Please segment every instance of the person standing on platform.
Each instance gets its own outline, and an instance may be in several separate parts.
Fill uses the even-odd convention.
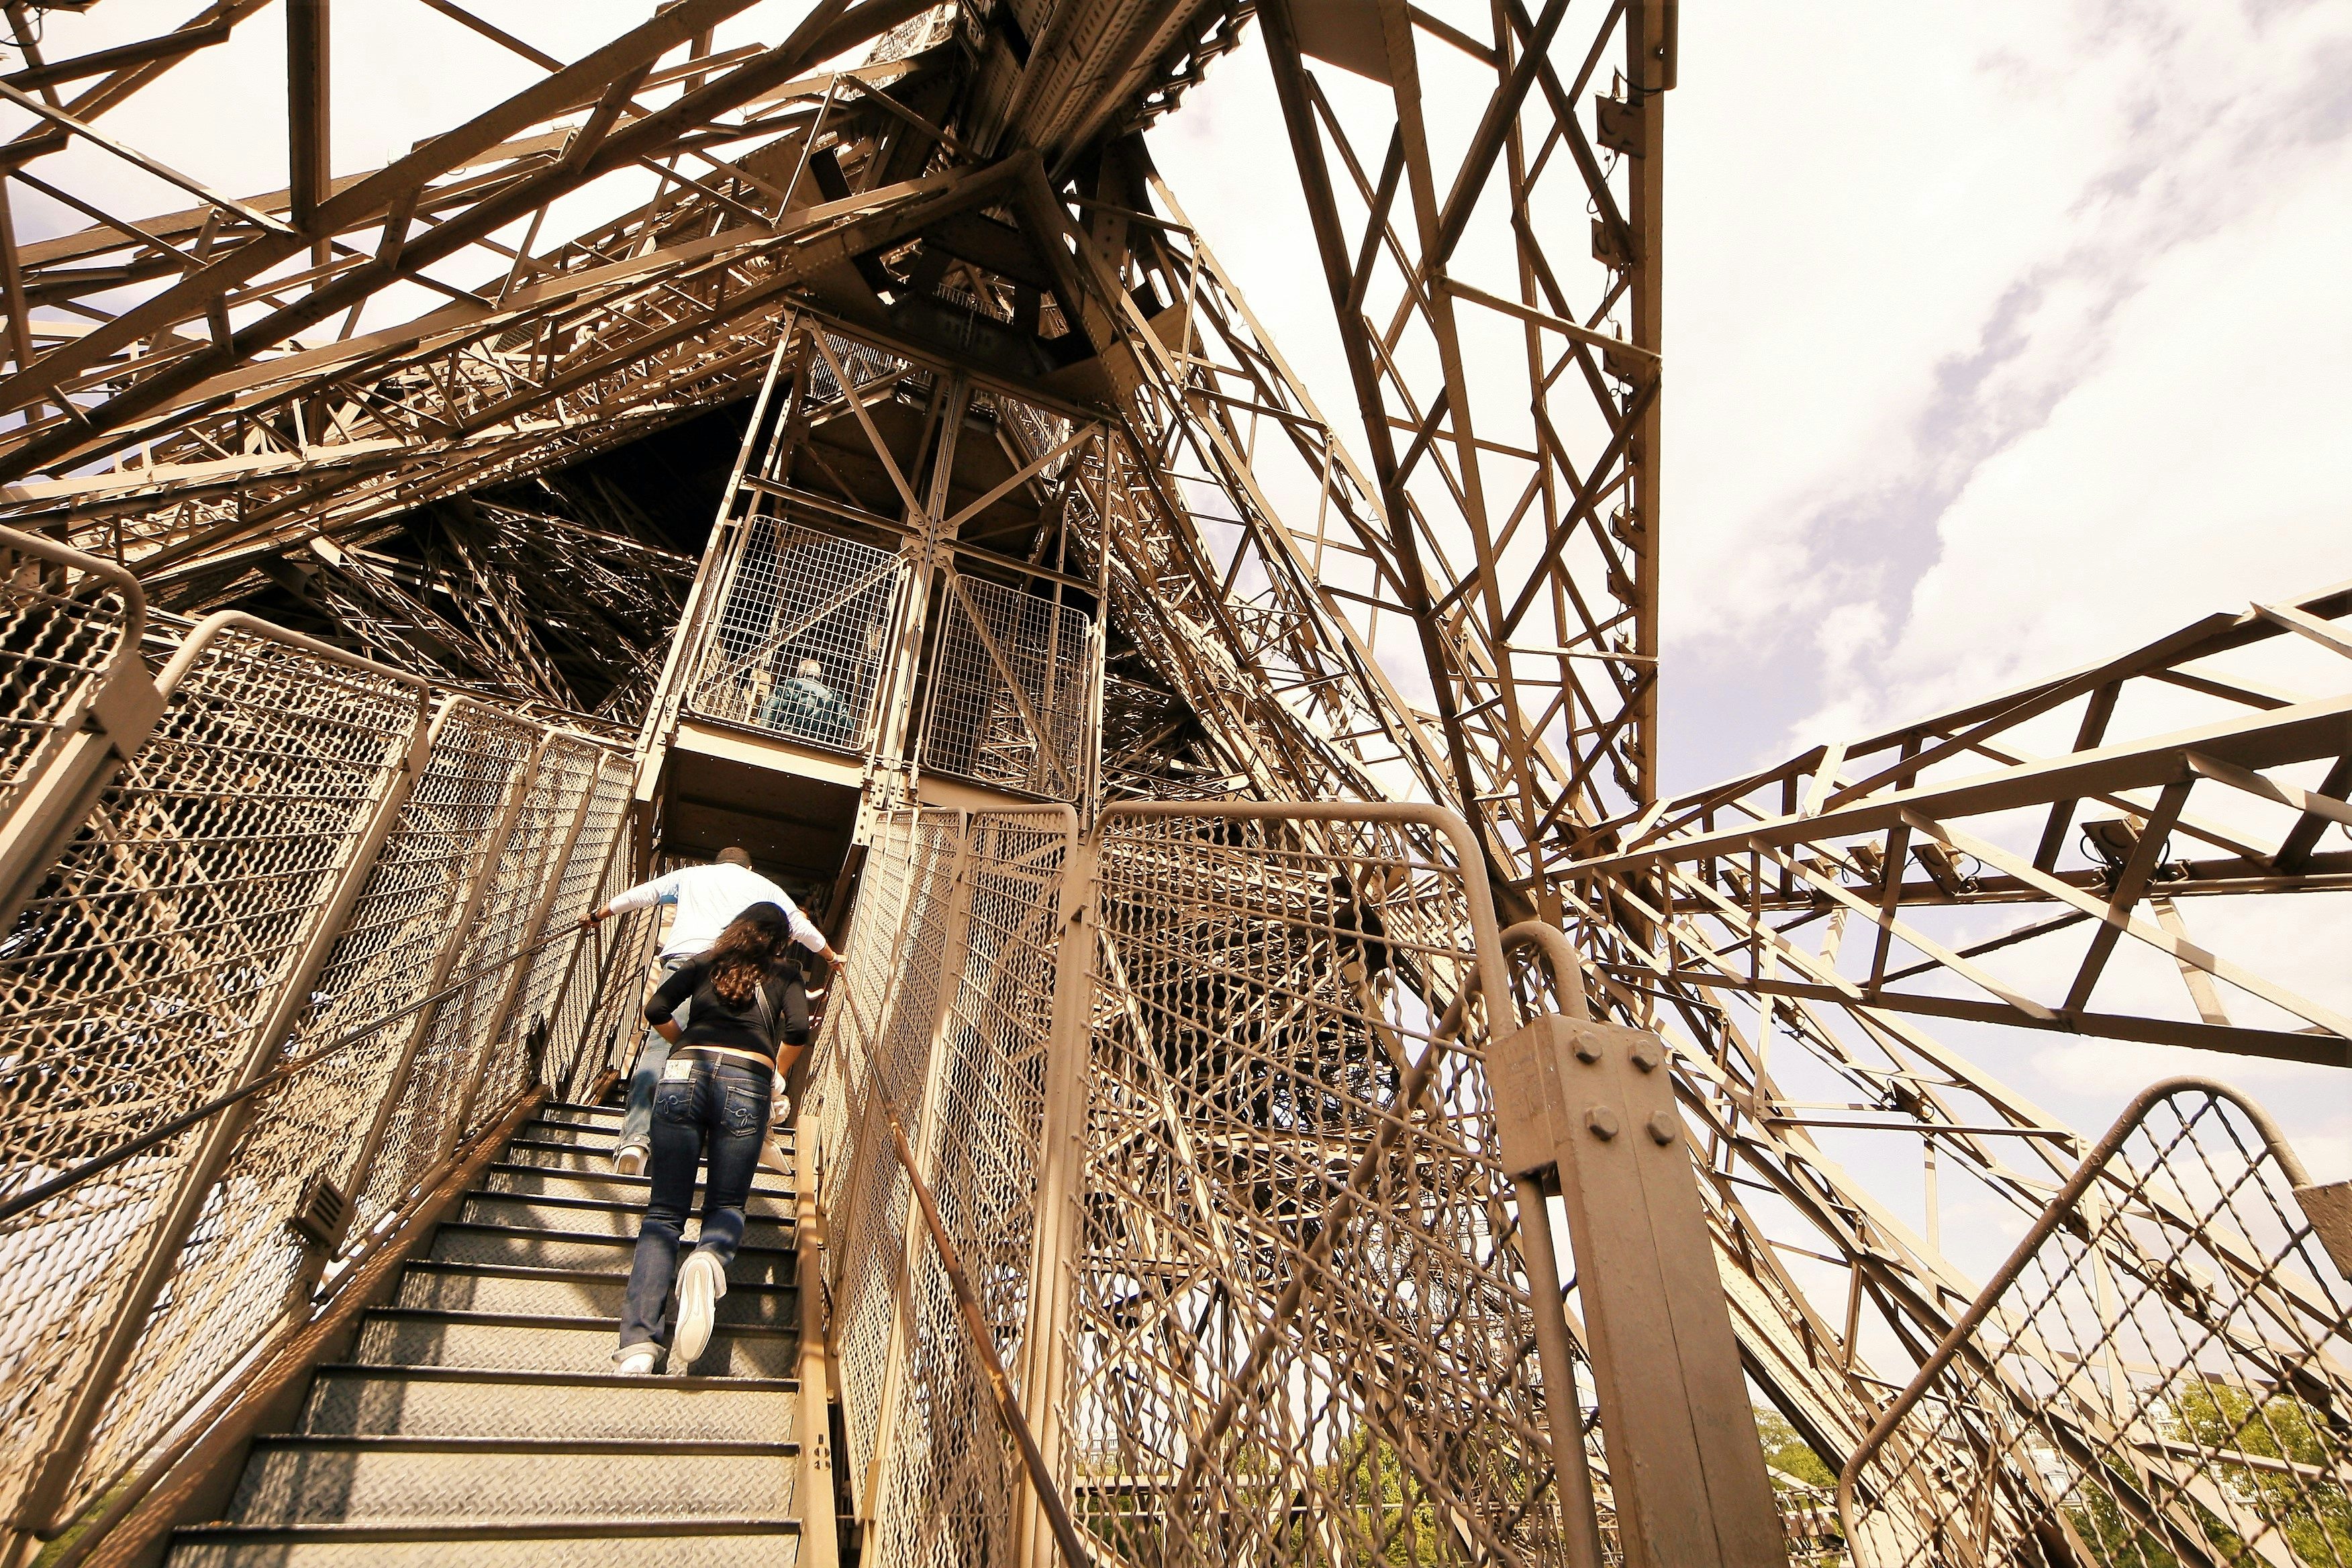
[[[583,929],[614,914],[667,904],[674,907],[673,920],[652,975],[656,987],[687,964],[703,956],[737,915],[756,903],[772,903],[784,912],[790,940],[838,967],[844,960],[783,890],[751,868],[749,853],[738,846],[721,849],[714,864],[681,868],[632,888],[580,916]],[[621,1134],[614,1152],[614,1169],[623,1175],[637,1175],[646,1170],[656,1089],[670,1056],[670,1043],[656,1031],[647,1031],[633,1071]],[[784,989],[785,1014],[777,1020],[784,1031],[806,1031],[810,1013],[799,969],[787,963],[790,978]],[[688,1021],[688,1009],[677,1015],[682,1025]]]

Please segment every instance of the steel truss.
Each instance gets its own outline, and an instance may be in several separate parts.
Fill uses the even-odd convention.
[[[109,560],[165,612],[293,601],[317,634],[433,679],[628,720],[675,688],[656,672],[669,609],[626,587],[670,581],[688,627],[709,601],[659,542],[570,487],[567,466],[762,393],[769,465],[740,477],[729,527],[750,528],[761,481],[794,490],[844,537],[919,541],[928,562],[1004,550],[1094,591],[1106,644],[1097,781],[1079,809],[1116,795],[1426,800],[1467,822],[1506,919],[1544,917],[1575,937],[1594,1011],[1664,1035],[1746,1366],[1822,1456],[1843,1463],[1978,1291],[1941,1247],[1937,1180],[1965,1174],[2023,1215],[2048,1204],[2090,1145],[1924,1027],[1927,1019],[2348,1064],[2346,1019],[2189,934],[2195,900],[2352,889],[2352,863],[2325,835],[2352,818],[2352,707],[2333,680],[2315,697],[2273,688],[2266,662],[2288,641],[2352,655],[2341,588],[2200,623],[2133,654],[1668,801],[1655,792],[1664,108],[1675,77],[1670,0],[1502,0],[1472,23],[1397,1],[1010,0],[990,7],[830,0],[781,17],[768,44],[715,51],[711,33],[754,0],[684,0],[567,64],[444,0],[422,0],[546,75],[381,171],[331,174],[326,6],[289,0],[287,188],[236,199],[109,132],[106,117],[187,58],[242,36],[263,0],[213,0],[177,32],[74,58],[64,9],[11,8],[22,64],[0,83],[16,128],[0,161],[0,259],[10,369],[0,380],[0,519]],[[1151,164],[1143,132],[1257,20],[1349,367],[1352,408],[1328,419]],[[1032,531],[970,538],[933,440],[980,395],[1042,422],[1008,435]],[[99,150],[187,195],[173,212],[129,211],[42,174],[65,147]],[[133,722],[119,694],[85,702],[37,743],[82,785],[103,771],[104,747],[66,739]],[[1915,1222],[1839,1157],[1877,1144],[1922,1153],[1927,1203]],[[856,354],[882,355],[910,423],[877,430]],[[634,181],[621,216],[560,235],[563,198]],[[857,468],[822,484],[793,454],[833,437],[863,444]],[[2113,1268],[2157,1278],[2164,1261],[2123,1226],[2099,1241]],[[1524,969],[1528,1009],[1585,1015],[1568,981]],[[2130,990],[2140,952],[2179,975],[2177,997]],[[1046,475],[1048,451],[1083,428],[1086,458]]]

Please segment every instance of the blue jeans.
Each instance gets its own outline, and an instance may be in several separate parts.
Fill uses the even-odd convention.
[[[731,1264],[744,1234],[744,1209],[753,1180],[769,1110],[771,1074],[748,1065],[696,1058],[688,1076],[662,1080],[653,1104],[649,1199],[636,1240],[619,1339],[621,1348],[669,1342],[667,1305],[676,1273],[682,1227],[691,1204],[698,1168],[707,1156],[709,1166],[698,1249],[715,1255],[723,1271]]]
[[[631,1075],[624,1119],[615,1149],[648,1146],[656,1091],[669,1057],[670,1044],[649,1027],[645,1031],[640,1051]],[[699,954],[680,954],[660,958],[654,966],[648,996],[677,969]],[[673,1019],[682,1029],[690,1020],[691,1000],[677,1008]]]

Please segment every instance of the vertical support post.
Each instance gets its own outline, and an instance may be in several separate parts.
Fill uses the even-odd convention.
[[[1656,1036],[1643,1030],[1573,1021],[1557,1014],[1541,1016],[1496,1045],[1490,1058],[1501,1159],[1522,1190],[1521,1221],[1540,1209],[1542,1178],[1555,1174],[1568,1210],[1624,1558],[1630,1568],[1748,1568],[1785,1563],[1785,1542],[1753,1426],[1739,1357],[1673,1089],[1668,1051]],[[1539,1333],[1549,1313],[1538,1305]]]
[[[897,648],[884,690],[877,700],[880,717],[867,766],[868,787],[861,816],[861,842],[866,817],[890,803],[877,799],[872,786],[876,774],[887,772],[904,780],[912,777],[908,763],[908,738],[920,657],[929,627],[933,577],[941,570],[951,571],[944,527],[956,447],[969,395],[969,384],[960,374],[950,377],[940,392],[940,418],[931,469],[919,516],[911,512],[904,521],[916,536],[912,544],[909,584],[902,591]]]
[[[1631,110],[1637,121],[1639,155],[1631,158],[1628,224],[1636,252],[1629,260],[1633,344],[1654,356],[1662,353],[1662,303],[1664,93],[1675,85],[1678,0],[1631,0],[1624,19]],[[1644,662],[1631,723],[1637,801],[1645,806],[1656,799],[1658,730],[1659,570],[1662,399],[1653,395],[1633,432],[1626,457],[1632,499],[1634,653]]]
[[[519,764],[501,808],[484,846],[480,864],[459,906],[454,910],[423,990],[430,997],[444,989],[469,939],[481,903],[493,881],[507,841],[532,785],[544,737]],[[349,1189],[355,1206],[366,1191],[383,1142],[402,1101],[415,1062],[439,1013],[438,1002],[418,1009],[409,1026],[408,1035],[378,1103],[374,1119],[352,1166]],[[455,700],[444,709],[444,718],[457,707]]]
[[[312,233],[318,209],[331,188],[330,119],[330,26],[328,0],[287,0],[288,117],[289,131],[289,220],[295,228],[311,236],[311,265],[323,266],[332,258],[331,237]]]
[[[43,1465],[25,1497],[20,1515],[44,1539],[52,1537],[71,1521],[66,1501],[89,1438],[146,1326],[153,1303],[170,1279],[187,1237],[202,1215],[205,1201],[259,1105],[250,1097],[213,1118],[146,1240],[144,1257],[59,1425]],[[317,909],[268,1011],[253,1034],[229,1088],[241,1088],[267,1071],[310,998],[314,981],[330,956],[428,756],[431,734],[429,689],[419,681],[407,743],[398,766],[384,770],[332,868],[328,895]]]
[[[463,1132],[511,1011],[535,963],[530,952],[540,939],[551,907],[560,891],[570,855],[594,796],[604,759],[600,755],[558,846],[543,864],[542,884],[517,945],[504,988],[486,1028],[482,1047],[477,1053],[456,1111],[446,1127],[436,1157],[436,1164],[449,1156]]]
[[[1085,1142],[1098,918],[1096,911],[1097,846],[1091,835],[1082,835],[1073,819],[1057,906],[1059,933],[1037,1160],[1028,1321],[1024,1324],[1016,1374],[1024,1417],[1034,1435],[1049,1477],[1061,1477],[1066,1433],[1060,1415],[1068,1364],[1063,1347],[1076,1296],[1075,1267],[1082,1239]],[[1014,1560],[1029,1568],[1055,1568],[1058,1549],[1034,1488],[1024,1492]]]
[[[971,902],[971,867],[972,826],[969,814],[959,812],[959,831],[929,1034],[914,1134],[917,1170],[929,1172],[938,1141],[938,1102],[952,1009],[968,959]],[[870,1521],[896,1436],[901,1387],[913,1335],[915,1260],[919,1253],[911,1205],[893,1292],[895,1308],[891,1336],[883,1372],[875,1441],[860,1496],[860,1514]],[[861,1140],[860,1150],[877,1150],[887,1132],[879,1093],[869,1095],[868,1140]],[[880,1074],[886,1068],[876,1040],[872,1071]]]

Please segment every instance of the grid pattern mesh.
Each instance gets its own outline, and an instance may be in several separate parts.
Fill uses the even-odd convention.
[[[2190,1563],[2343,1564],[2352,1561],[2352,1289],[2312,1232],[2283,1142],[2231,1091],[2196,1080],[2171,1080],[2143,1095],[2088,1160],[2096,1180],[2072,1182],[1904,1394],[1848,1464],[1841,1499],[1857,1564],[2042,1563],[2157,1568]]]
[[[136,657],[124,644],[130,608],[118,586],[93,572],[0,544],[0,814],[16,810],[21,789],[72,727],[118,658]]]
[[[1446,1027],[1445,1014],[1472,984],[1472,929],[1459,867],[1422,828],[1119,816],[1103,828],[1083,1225],[1058,1405],[1072,1505],[1111,1562],[1553,1563],[1562,1550],[1527,1277],[1517,1243],[1511,1184],[1499,1168],[1475,997],[1470,1028]]]
[[[951,991],[929,1069],[929,1094],[919,1161],[946,1228],[981,1302],[1002,1363],[1015,1365],[1029,1312],[1036,1176],[1046,1054],[1054,1008],[1056,903],[1072,824],[1065,811],[976,816],[967,826],[954,950],[946,954]],[[1013,1502],[1026,1487],[936,1250],[921,1240],[907,1273],[907,1340],[889,1447],[875,1507],[877,1562],[938,1568],[1012,1562]]]
[[[316,1066],[16,1215],[0,1228],[0,1504],[13,1509],[121,1303],[196,1151],[215,1129],[235,1129],[226,1156],[83,1448],[65,1507],[79,1507],[150,1452],[290,1318],[329,1260],[287,1226],[314,1177],[348,1192],[369,1175],[354,1168],[418,1029],[482,1073],[478,1123],[527,1082],[536,1029],[509,1028],[483,1058],[484,997],[503,995],[534,911],[574,912],[602,875],[627,807],[627,763],[608,747],[454,698],[435,720],[422,694],[390,673],[327,660],[257,626],[231,623],[175,659],[165,714],[38,887],[9,949],[0,1005],[0,1198],[109,1155],[227,1090],[238,1075],[335,1046]],[[368,1244],[453,1140],[454,1095],[409,1094],[373,1168],[389,1175],[345,1233],[345,1252]],[[320,927],[377,807],[427,721],[435,723],[422,768],[335,931]],[[458,941],[471,963],[490,965],[440,1009],[415,1010]],[[487,857],[517,777],[537,752],[540,768],[494,867]],[[572,956],[551,949],[530,965],[521,996],[535,1000]],[[296,1007],[285,992],[305,948],[324,941],[324,959]],[[458,926],[473,886],[498,879],[476,921]],[[287,1031],[268,1060],[256,1056],[273,1013]]]
[[[384,675],[358,672],[233,628],[218,633],[185,670],[152,739],[121,773],[30,900],[0,967],[0,1062],[6,1063],[0,1139],[0,1194],[19,1192],[165,1123],[233,1086],[377,793],[401,761],[422,714],[415,693]],[[94,1182],[16,1216],[0,1235],[0,1496],[13,1497],[43,1448],[43,1435],[80,1378],[143,1253],[142,1243],[201,1142],[202,1128],[173,1136]]]
[[[926,1067],[940,1002],[940,984],[964,830],[961,813],[905,810],[882,819],[871,847],[840,985],[850,989],[831,1004],[809,1079],[818,1107],[820,1192],[828,1235],[837,1245],[826,1258],[826,1279],[839,1357],[852,1487],[860,1510],[871,1512],[871,1466],[888,1395],[893,1347],[905,1335],[903,1284],[911,1197],[871,1088],[870,1074],[878,1064],[911,1140],[922,1140]]]
[[[720,599],[695,667],[688,706],[705,716],[753,726],[833,749],[855,750],[865,742],[904,578],[898,554],[766,515],[745,518],[731,538]],[[803,674],[803,662],[814,659],[819,670]]]
[[[921,756],[925,768],[1053,799],[1075,801],[1084,793],[1089,742],[1093,625],[1087,614],[1044,596],[1020,592],[983,580],[952,574],[930,678]]]

